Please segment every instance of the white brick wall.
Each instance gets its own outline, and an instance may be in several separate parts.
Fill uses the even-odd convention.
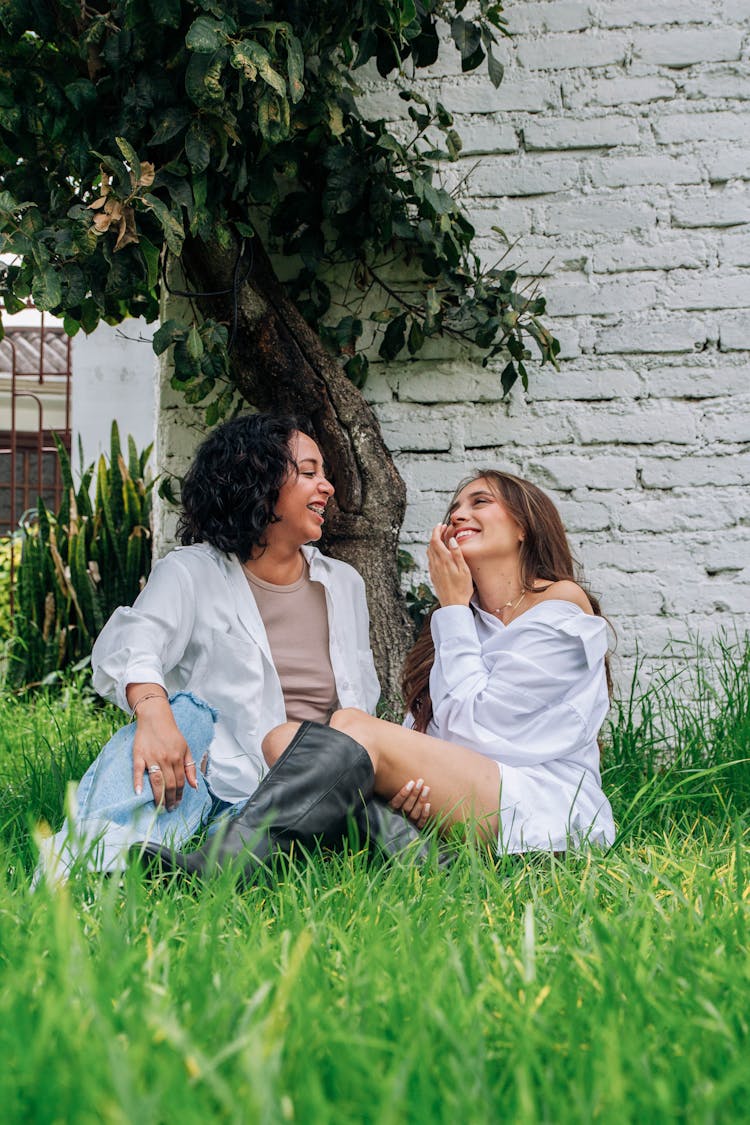
[[[562,345],[562,371],[534,370],[530,390],[502,403],[498,372],[432,342],[426,357],[387,365],[374,361],[367,390],[409,489],[409,502],[402,542],[422,562],[425,540],[459,478],[486,465],[507,468],[540,483],[560,506],[574,549],[619,634],[615,668],[624,687],[636,656],[657,658],[668,641],[750,628],[750,143],[750,44],[748,0],[555,0],[541,3],[508,0],[507,15],[516,38],[498,47],[507,72],[497,91],[483,74],[463,75],[452,47],[421,82],[423,91],[452,109],[465,142],[464,159],[445,169],[445,185],[459,187],[479,234],[482,259],[491,264],[507,249],[492,227],[521,238],[516,254],[524,274],[542,275],[551,319]],[[158,443],[177,473],[200,434],[200,417],[165,391]],[[403,122],[407,107],[374,72],[363,81],[370,110]],[[162,520],[161,550],[168,544],[169,526]],[[696,650],[684,643],[685,660]]]
[[[526,273],[543,272],[549,310],[565,355],[561,372],[534,372],[529,395],[517,390],[509,403],[500,402],[499,369],[486,371],[466,358],[378,365],[368,391],[409,488],[410,502],[403,542],[421,562],[425,538],[457,480],[476,467],[492,464],[522,473],[545,487],[559,504],[576,552],[617,629],[619,680],[625,684],[635,655],[657,658],[668,640],[746,630],[750,625],[750,144],[750,41],[747,0],[508,1],[507,14],[516,39],[500,46],[507,76],[497,92],[480,76],[461,76],[453,58],[423,83],[423,90],[453,109],[471,155],[445,171],[449,187],[477,165],[462,192],[480,234],[484,261],[493,261],[506,249],[491,227],[521,238],[517,253]],[[392,93],[375,79],[369,87],[385,117]]]

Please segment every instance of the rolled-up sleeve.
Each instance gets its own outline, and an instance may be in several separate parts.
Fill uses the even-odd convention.
[[[98,637],[92,652],[93,684],[99,694],[128,711],[126,688],[129,683],[158,683],[166,688],[165,677],[179,662],[189,642],[194,625],[196,605],[192,577],[173,555],[155,564],[146,586],[131,607],[120,607],[113,614]]]
[[[576,751],[600,717],[586,714],[579,689],[601,640],[606,650],[606,627],[600,619],[578,612],[582,623],[566,630],[542,619],[527,618],[513,643],[494,651],[482,650],[474,614],[470,606],[447,606],[436,611],[431,622],[436,657],[429,681],[435,728],[441,738],[473,749],[506,764],[529,765],[559,758]],[[567,698],[575,690],[576,706]],[[592,692],[592,701],[601,695]]]

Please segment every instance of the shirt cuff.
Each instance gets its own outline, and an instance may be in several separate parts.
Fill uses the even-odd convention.
[[[443,641],[454,638],[467,638],[477,643],[476,625],[473,611],[470,606],[456,605],[451,605],[440,608],[434,612],[431,621],[431,632],[436,647]]]

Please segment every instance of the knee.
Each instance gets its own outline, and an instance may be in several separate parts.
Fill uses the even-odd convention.
[[[299,724],[287,722],[271,729],[262,740],[261,749],[267,765],[272,766],[281,756],[299,727]]]
[[[334,712],[331,717],[329,725],[333,728],[348,735],[357,741],[361,741],[361,736],[368,717],[367,713],[357,708],[343,708]]]

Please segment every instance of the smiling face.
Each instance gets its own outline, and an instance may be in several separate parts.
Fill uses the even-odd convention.
[[[268,541],[276,540],[299,546],[306,542],[318,540],[322,534],[326,505],[334,493],[334,488],[325,475],[321,452],[314,440],[304,433],[296,432],[291,439],[289,447],[297,467],[297,472],[290,474],[280,489],[275,511],[278,521],[269,525],[267,532]]]
[[[472,559],[490,559],[505,560],[518,556],[524,533],[520,525],[510,514],[485,477],[480,477],[466,485],[457,496],[449,512],[447,537],[455,537],[467,563],[471,564]]]

